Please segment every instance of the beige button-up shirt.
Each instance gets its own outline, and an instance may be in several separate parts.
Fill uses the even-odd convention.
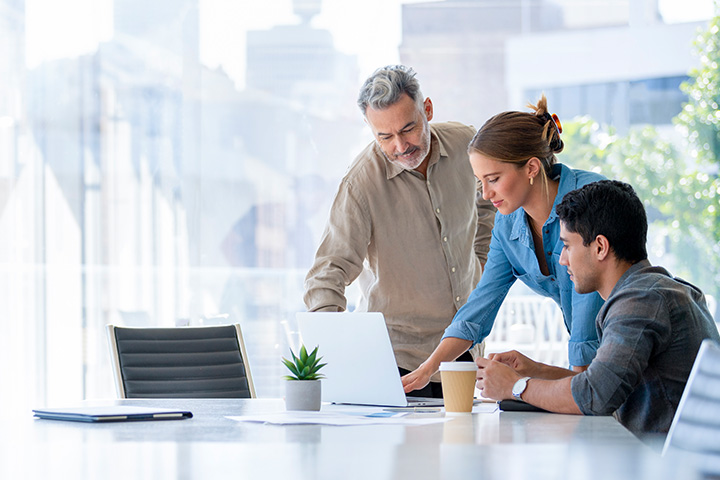
[[[444,331],[479,280],[489,247],[495,212],[490,202],[483,201],[468,159],[467,147],[475,132],[472,128],[455,122],[431,124],[431,149],[426,178],[416,171],[405,170],[388,161],[374,141],[356,158],[340,185],[313,265],[306,278],[304,300],[309,311],[343,311],[346,307],[345,288],[359,276],[366,260],[371,274],[364,291],[368,311],[383,312],[386,321],[398,365],[408,370],[414,370],[429,356],[438,344]]]

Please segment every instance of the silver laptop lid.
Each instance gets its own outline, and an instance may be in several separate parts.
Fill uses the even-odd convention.
[[[319,353],[327,364],[321,371],[327,376],[322,381],[322,400],[327,402],[406,407],[407,402],[385,322],[382,313],[374,312],[352,313],[302,312],[297,313],[297,317],[301,340],[309,350],[319,345]]]

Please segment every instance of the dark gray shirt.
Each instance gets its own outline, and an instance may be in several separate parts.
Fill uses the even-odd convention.
[[[632,266],[619,280],[595,320],[600,344],[595,358],[587,370],[572,379],[571,387],[574,400],[585,415],[613,415],[627,428],[638,436],[668,431],[702,340],[708,337],[720,342],[720,336],[700,290],[687,282],[673,277],[663,267],[655,267],[645,260]]]

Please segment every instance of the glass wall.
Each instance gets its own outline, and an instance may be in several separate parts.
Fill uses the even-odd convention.
[[[657,123],[668,126],[684,100],[678,86],[697,62],[687,31],[674,25],[703,28],[712,12],[712,1],[692,1],[694,17],[679,17],[671,2],[633,1],[614,1],[599,10],[595,1],[418,1],[268,0],[261,2],[221,0],[0,0],[0,265],[0,377],[16,394],[11,401],[22,407],[115,395],[104,325],[193,325],[238,322],[242,325],[259,396],[282,396],[280,358],[297,339],[293,313],[302,310],[303,279],[312,261],[337,184],[355,155],[372,139],[354,102],[361,81],[378,66],[400,62],[416,67],[425,94],[434,99],[436,120],[458,120],[477,126],[502,109],[520,109],[541,90],[570,116],[596,113],[600,122]],[[560,74],[541,74],[542,84],[523,83],[509,66],[516,62],[512,41],[585,32],[598,37],[615,28],[641,40],[652,35],[673,35],[679,50],[665,70],[651,69],[629,76],[620,63],[610,78],[570,79]],[[359,301],[355,288],[348,292],[350,306]]]

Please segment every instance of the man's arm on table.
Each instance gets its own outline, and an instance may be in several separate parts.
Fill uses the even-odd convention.
[[[581,415],[582,413],[575,401],[572,394],[571,387],[572,376],[557,380],[552,380],[534,379],[530,380],[526,389],[522,396],[523,401],[552,412]]]
[[[449,361],[453,361],[472,346],[471,341],[453,337],[445,337],[440,343],[431,356],[414,371],[402,377],[403,386],[406,393],[423,388],[428,384],[432,375],[438,371],[441,362]]]
[[[479,368],[477,376],[478,380],[477,385],[484,397],[500,400],[516,398],[512,395],[512,389],[516,381],[526,376],[532,377],[521,397],[525,402],[553,412],[575,414],[582,414],[573,397],[571,389],[571,382],[576,373],[570,370],[535,362],[517,352],[506,352],[501,354],[491,354],[489,359],[480,358],[476,360]]]

